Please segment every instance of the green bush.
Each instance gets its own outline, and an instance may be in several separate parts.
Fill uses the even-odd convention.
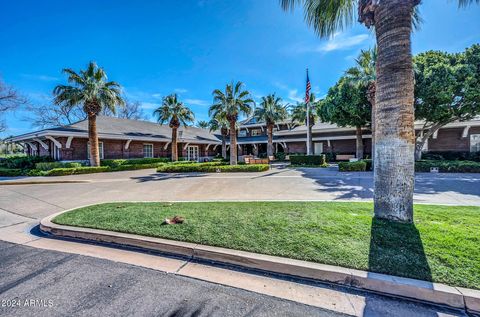
[[[95,173],[106,172],[110,171],[110,167],[106,166],[94,167],[87,166],[89,167],[67,168],[58,168],[47,171],[44,171],[44,175],[47,176],[58,176],[71,175],[84,174]]]
[[[279,152],[274,154],[275,159],[282,161],[284,161],[286,157],[286,153],[282,152]]]
[[[459,161],[433,160],[424,160],[415,162],[415,172],[430,172],[430,168],[435,167],[439,168],[439,172],[448,173],[480,173],[480,162],[468,161],[463,161],[457,160]]]
[[[336,153],[332,152],[326,152],[328,153],[324,153],[325,157],[327,162],[334,162],[336,159]]]
[[[442,160],[451,161],[455,160],[466,161],[473,161],[480,162],[480,152],[458,151],[431,151],[433,152],[422,153],[422,160]]]
[[[265,171],[269,169],[269,164],[236,165],[232,166],[223,164],[217,165],[210,164],[214,162],[210,162],[208,163],[201,163],[179,164],[166,164],[159,167],[156,171],[166,173],[174,173],[197,172],[209,173],[222,172],[258,172]]]
[[[0,168],[0,176],[5,177],[10,177],[21,176],[23,175],[23,171],[20,169],[14,169],[4,168]]]
[[[373,169],[373,163],[372,159],[363,159],[362,162],[363,160],[366,164],[366,171],[372,171]]]
[[[337,165],[339,165],[339,171],[343,172],[352,171],[366,171],[366,169],[367,163],[364,161],[357,161],[355,162],[341,162]]]
[[[110,171],[121,171],[134,170],[145,169],[156,168],[160,166],[166,164],[164,163],[147,163],[143,164],[130,164],[114,166],[110,167]]]
[[[148,164],[161,163],[165,163],[171,161],[169,160],[171,159],[162,157],[163,158],[149,158],[127,159],[111,159],[101,160],[101,166],[105,166],[116,167],[123,165],[133,165],[140,164],[138,165]]]
[[[82,166],[81,163],[75,162],[64,162],[66,163],[60,162],[40,162],[35,164],[35,169],[45,171],[57,168],[77,168]]]
[[[326,163],[326,157],[323,153],[322,155],[291,155],[290,157],[290,161],[292,165],[325,165]]]
[[[1,167],[12,169],[31,169],[35,168],[35,164],[41,162],[51,162],[54,160],[50,157],[46,156],[14,156],[2,160],[0,164],[0,168]]]

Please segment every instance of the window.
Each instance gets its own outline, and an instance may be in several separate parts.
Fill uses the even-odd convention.
[[[99,152],[100,159],[104,159],[104,151],[103,142],[98,142]],[[90,159],[90,144],[88,141],[87,146],[87,159]]]
[[[261,129],[252,129],[251,132],[251,136],[256,136],[261,135]]]
[[[239,137],[246,137],[247,135],[247,131],[245,130],[240,130],[238,134]]]
[[[470,137],[470,151],[473,152],[480,152],[480,134],[471,134]]]
[[[153,158],[153,144],[143,144],[143,157],[146,158]]]

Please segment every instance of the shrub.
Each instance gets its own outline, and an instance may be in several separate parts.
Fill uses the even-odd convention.
[[[2,161],[1,166],[5,168],[16,169],[31,169],[35,168],[35,164],[41,162],[51,162],[54,160],[50,157],[46,156],[13,156],[15,157],[10,157],[3,160]]]
[[[60,162],[40,162],[35,164],[35,169],[40,170],[46,171],[49,170],[56,168],[77,168],[82,166],[81,163],[75,162],[64,162],[66,163]]]
[[[326,152],[328,153],[324,153],[326,160],[326,162],[334,162],[336,159],[336,153],[332,152]]]
[[[269,169],[269,165],[267,164],[238,165],[214,165],[206,163],[192,163],[190,164],[167,164],[160,166],[157,170],[158,172],[171,173],[197,172],[211,173],[220,172],[258,172],[265,171]]]
[[[480,162],[480,152],[458,151],[431,151],[433,152],[422,153],[422,160],[445,160],[449,161],[452,160],[469,161],[473,161]]]
[[[82,174],[97,173],[110,171],[110,167],[106,166],[94,167],[87,166],[89,167],[67,168],[58,168],[43,172],[45,176],[58,176],[71,175]]]
[[[430,172],[430,167],[439,167],[439,172],[450,173],[480,173],[480,162],[468,161],[463,161],[429,160],[423,160],[415,163],[415,172]]]
[[[365,160],[361,160],[364,161],[366,164],[366,171],[372,171],[373,169],[373,163],[372,159],[363,159]]]
[[[294,155],[290,156],[290,161],[292,165],[325,165],[326,161],[326,157],[323,153],[322,155]]]
[[[163,158],[148,158],[126,159],[110,159],[102,160],[100,165],[104,166],[117,167],[123,165],[133,165],[140,164],[138,165],[148,164],[161,163],[165,163],[171,161],[169,160],[171,159],[162,157]]]
[[[275,159],[282,161],[284,161],[286,156],[286,153],[282,152],[277,152],[279,153],[275,153]]]
[[[350,171],[366,171],[366,169],[367,163],[364,161],[357,161],[355,162],[341,162],[337,165],[339,165],[339,171],[343,172]]]
[[[110,167],[110,171],[121,171],[134,170],[145,169],[156,168],[166,163],[147,163],[145,164],[130,164],[114,166]]]
[[[0,176],[5,177],[12,177],[19,176],[23,175],[23,171],[20,169],[16,169],[0,168]]]

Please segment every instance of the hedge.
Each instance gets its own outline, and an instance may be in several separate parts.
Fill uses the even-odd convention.
[[[45,171],[57,168],[77,168],[82,167],[82,164],[77,162],[40,162],[35,164],[35,169],[41,170]]]
[[[341,162],[338,164],[339,168],[339,171],[343,172],[350,171],[366,171],[367,163],[364,161],[358,161],[354,162]]]
[[[320,155],[291,155],[290,157],[290,161],[292,165],[324,165],[326,162],[326,158],[324,154]]]
[[[0,176],[5,177],[10,177],[21,176],[23,175],[23,171],[20,169],[16,169],[0,168]]]
[[[158,168],[156,172],[171,173],[199,172],[209,173],[222,172],[260,172],[269,170],[269,165],[267,164],[236,165],[214,165],[207,163],[192,163],[190,164],[166,164]]]
[[[11,169],[31,169],[35,168],[35,164],[41,162],[51,162],[54,160],[50,157],[46,156],[15,156],[7,158],[1,160],[0,163],[0,167]]]
[[[163,157],[161,158],[149,158],[127,159],[111,159],[101,160],[101,166],[106,166],[115,167],[123,165],[134,165],[138,164],[141,165],[146,164],[161,163],[165,163],[170,161],[170,159],[168,158]]]
[[[422,155],[422,159],[425,160],[444,160],[448,161],[452,160],[471,161],[473,161],[480,162],[480,152],[458,151],[438,151],[432,152],[434,151],[430,152],[424,153]]]
[[[467,161],[463,161],[429,160],[424,160],[415,162],[415,172],[430,172],[430,167],[435,167],[439,168],[439,172],[450,173],[480,173],[480,162]]]
[[[106,172],[110,171],[110,167],[105,166],[101,166],[99,167],[90,167],[68,168],[58,168],[47,171],[44,171],[44,176],[60,176],[69,175],[86,174],[95,173]]]

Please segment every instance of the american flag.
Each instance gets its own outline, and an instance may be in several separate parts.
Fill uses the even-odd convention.
[[[307,68],[307,72],[306,87],[305,102],[307,105],[310,101],[310,95],[311,85],[308,74],[308,70]]]

